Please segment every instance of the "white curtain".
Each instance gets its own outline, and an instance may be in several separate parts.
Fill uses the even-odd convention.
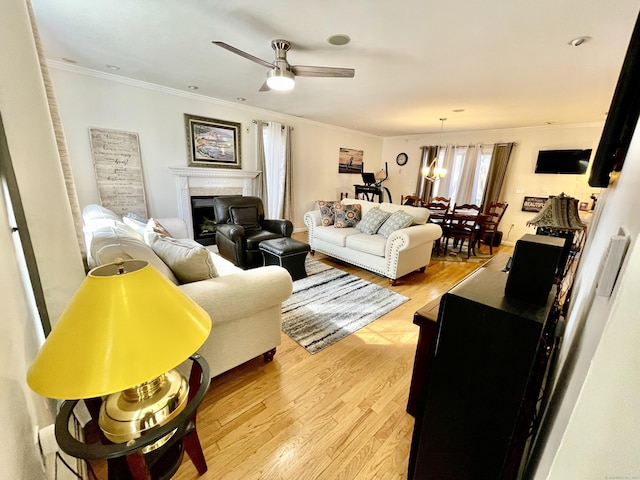
[[[262,131],[263,135],[264,165],[261,165],[263,172],[263,183],[266,187],[263,193],[263,201],[265,205],[265,214],[267,218],[289,219],[291,215],[291,200],[292,196],[291,181],[292,176],[291,167],[291,127],[273,121],[263,125]]]
[[[266,162],[265,151],[264,136],[265,129],[268,125],[268,123],[258,120],[257,122],[257,157],[258,169],[262,172],[258,195],[263,201],[264,208],[266,208],[268,203],[268,195],[266,179]]]
[[[479,150],[475,144],[466,148],[459,185],[455,195],[456,201],[459,204],[475,203],[475,199],[473,197],[479,153]]]
[[[433,196],[440,196],[450,198],[454,197],[457,186],[452,180],[452,176],[455,156],[455,147],[450,145],[445,147],[438,147],[440,148],[445,148],[442,166],[448,172],[444,177],[440,179],[434,187],[434,191]]]

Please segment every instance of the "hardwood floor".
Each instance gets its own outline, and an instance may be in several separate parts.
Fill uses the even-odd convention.
[[[187,456],[174,478],[178,480],[249,480],[253,479],[276,480],[322,479],[375,480],[403,479],[407,477],[407,465],[414,419],[405,411],[412,371],[418,328],[412,323],[413,313],[473,271],[480,264],[464,262],[432,262],[424,273],[415,272],[400,279],[397,286],[390,287],[387,279],[318,254],[315,258],[411,298],[408,302],[332,346],[312,356],[285,334],[272,363],[264,363],[261,357],[214,378],[198,414],[198,429],[209,470],[200,478]],[[307,240],[303,234],[298,239]]]

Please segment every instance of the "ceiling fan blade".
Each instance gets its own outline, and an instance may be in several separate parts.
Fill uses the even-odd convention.
[[[259,89],[259,92],[270,91],[271,89],[268,85],[266,79],[265,81]]]
[[[219,41],[212,41],[212,43],[229,51],[245,58],[261,65],[268,68],[276,68],[276,66],[271,63],[254,56],[236,48],[226,43]]]
[[[330,77],[353,78],[355,74],[355,69],[351,68],[330,67],[316,66],[308,66],[297,65],[289,67],[291,71],[295,76],[318,77]]]

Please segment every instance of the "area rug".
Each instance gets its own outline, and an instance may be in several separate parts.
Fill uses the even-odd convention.
[[[444,246],[442,244],[439,251],[439,255],[432,255],[431,261],[463,262],[484,264],[494,256],[489,253],[488,247],[484,247],[486,251],[482,252],[476,247],[476,255],[471,254],[470,258],[467,258],[467,251],[466,246],[462,248],[462,251],[458,251],[458,247],[449,247],[445,255],[442,250]]]
[[[282,328],[285,333],[312,354],[317,353],[365,326],[409,300],[409,298],[312,259],[306,260],[307,277],[294,282],[292,295],[282,306],[283,324]]]

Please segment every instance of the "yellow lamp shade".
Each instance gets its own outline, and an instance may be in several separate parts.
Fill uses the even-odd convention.
[[[27,379],[29,386],[36,392],[46,397],[69,400],[96,397],[124,390],[149,380],[177,366],[189,357],[204,343],[211,329],[211,319],[204,310],[177,287],[146,262],[137,260],[128,260],[118,264],[108,264],[91,270],[52,330],[28,372]],[[124,264],[124,274],[120,268]]]

